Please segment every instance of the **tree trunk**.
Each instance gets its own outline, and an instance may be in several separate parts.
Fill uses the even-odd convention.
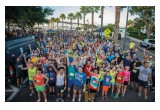
[[[148,40],[150,38],[151,30],[149,26],[146,26],[146,31]]]
[[[64,30],[63,22],[63,18],[62,21],[62,30]]]
[[[94,19],[94,11],[92,11],[92,25],[91,32],[93,32]]]
[[[71,26],[70,28],[72,32],[72,20],[70,20]]]
[[[115,26],[114,35],[114,39],[113,43],[116,44],[118,44],[118,37],[119,29],[120,15],[120,6],[116,6],[115,17]]]
[[[57,23],[57,30],[58,28],[58,21]]]
[[[84,32],[85,30],[85,14],[84,12],[83,18],[84,22],[83,20],[84,24]]]
[[[79,30],[79,17],[78,19],[78,32]]]

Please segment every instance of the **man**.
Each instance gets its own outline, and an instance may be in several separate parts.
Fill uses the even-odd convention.
[[[19,89],[21,86],[22,81],[23,83],[23,74],[21,70],[22,66],[23,66],[21,62],[19,56],[16,60],[15,69],[16,69],[16,73],[17,85]]]
[[[33,82],[35,86],[36,90],[38,93],[38,98],[37,102],[40,102],[41,100],[41,93],[39,92],[42,92],[44,96],[44,101],[47,102],[47,99],[45,91],[45,87],[48,82],[49,78],[48,80],[48,76],[47,78],[46,76],[42,74],[42,70],[43,69],[39,68],[36,74],[35,74],[33,78]],[[44,79],[46,79],[46,83],[44,83]]]
[[[136,67],[136,64],[134,64],[134,68],[138,70],[139,70],[139,77],[138,75],[139,83],[139,90],[138,97],[142,96],[141,95],[142,87],[144,88],[144,99],[147,100],[148,100],[147,93],[148,82],[149,84],[151,80],[151,76],[152,72],[150,68],[148,66],[148,62],[144,62],[143,65],[139,66],[141,67]]]
[[[73,93],[73,97],[72,102],[75,102],[75,98],[77,94],[77,90],[79,93],[79,97],[78,102],[81,102],[82,91],[85,92],[86,84],[86,75],[87,74],[83,73],[83,70],[81,66],[79,66],[77,71],[77,68],[76,70],[74,82]]]
[[[64,101],[63,95],[65,88],[66,90],[67,82],[66,73],[64,72],[64,68],[63,67],[59,67],[59,70],[56,69],[54,65],[53,63],[52,67],[53,65],[54,70],[56,73],[56,87],[57,91],[58,95],[57,93],[58,97],[56,101],[58,102],[60,99],[63,103]]]
[[[129,48],[130,50],[134,49],[135,44],[134,43],[131,39],[131,42],[129,44]]]

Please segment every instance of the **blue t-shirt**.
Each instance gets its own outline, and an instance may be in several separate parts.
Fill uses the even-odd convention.
[[[104,75],[103,85],[105,86],[109,86],[110,84],[110,80],[111,82],[112,78],[111,76]]]
[[[48,79],[49,77],[49,82],[55,82],[56,79],[54,71],[48,71],[47,74]]]
[[[75,75],[74,84],[80,86],[84,86],[82,85],[86,84],[86,74],[82,72],[83,73],[76,72]]]
[[[107,57],[110,62],[113,61],[111,60],[115,57],[112,53],[111,55]]]
[[[130,66],[131,65],[131,61],[130,61],[126,59],[122,60],[124,61],[124,66]]]

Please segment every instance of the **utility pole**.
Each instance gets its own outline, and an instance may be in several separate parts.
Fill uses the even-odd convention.
[[[104,10],[104,6],[101,6],[101,37],[103,40],[102,34],[103,22],[103,16]]]
[[[123,49],[125,50],[126,38],[126,34],[128,21],[128,16],[129,10],[129,6],[127,6],[127,12],[126,21],[125,34],[124,38]]]

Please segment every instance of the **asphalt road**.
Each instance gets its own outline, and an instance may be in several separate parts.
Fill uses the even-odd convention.
[[[144,48],[146,47],[141,47],[139,43],[138,42],[134,42],[136,46],[134,47],[138,49],[138,56],[142,58],[143,58],[144,54],[143,56],[143,48]],[[154,58],[152,59],[155,60],[155,52],[152,48],[152,50],[146,50],[146,54],[149,55],[150,55]],[[125,50],[128,50],[129,48],[129,44],[130,40],[128,37],[126,40]],[[123,47],[124,43],[124,38],[123,38],[119,40],[118,41],[119,45]]]
[[[101,93],[100,91],[98,94],[97,93],[95,100],[96,98],[96,102],[146,102],[143,98],[143,96],[139,98],[138,98],[137,94],[139,93],[135,91],[135,89],[130,90],[128,86],[125,97],[120,97],[117,99],[112,98],[110,95],[111,88],[110,90],[109,88],[108,95],[109,96],[108,99],[102,100]],[[30,95],[29,85],[26,85],[28,86],[22,88],[11,102],[36,102],[37,100],[37,93],[36,93],[32,96],[30,98],[29,93]],[[155,94],[154,92],[150,92],[149,90],[148,95],[148,102],[155,102]],[[56,96],[49,96],[48,93],[50,92],[47,92],[47,98],[48,102],[56,102],[57,96],[57,94],[54,95]],[[68,98],[67,95],[67,91],[65,91],[64,96],[64,101],[67,102],[71,102],[72,100],[72,92],[71,94],[71,98]],[[41,95],[42,99],[41,98],[42,103],[44,101],[43,98],[42,93]],[[82,102],[84,102],[84,93],[82,97]],[[77,96],[76,99],[76,103],[78,99],[78,98]]]

